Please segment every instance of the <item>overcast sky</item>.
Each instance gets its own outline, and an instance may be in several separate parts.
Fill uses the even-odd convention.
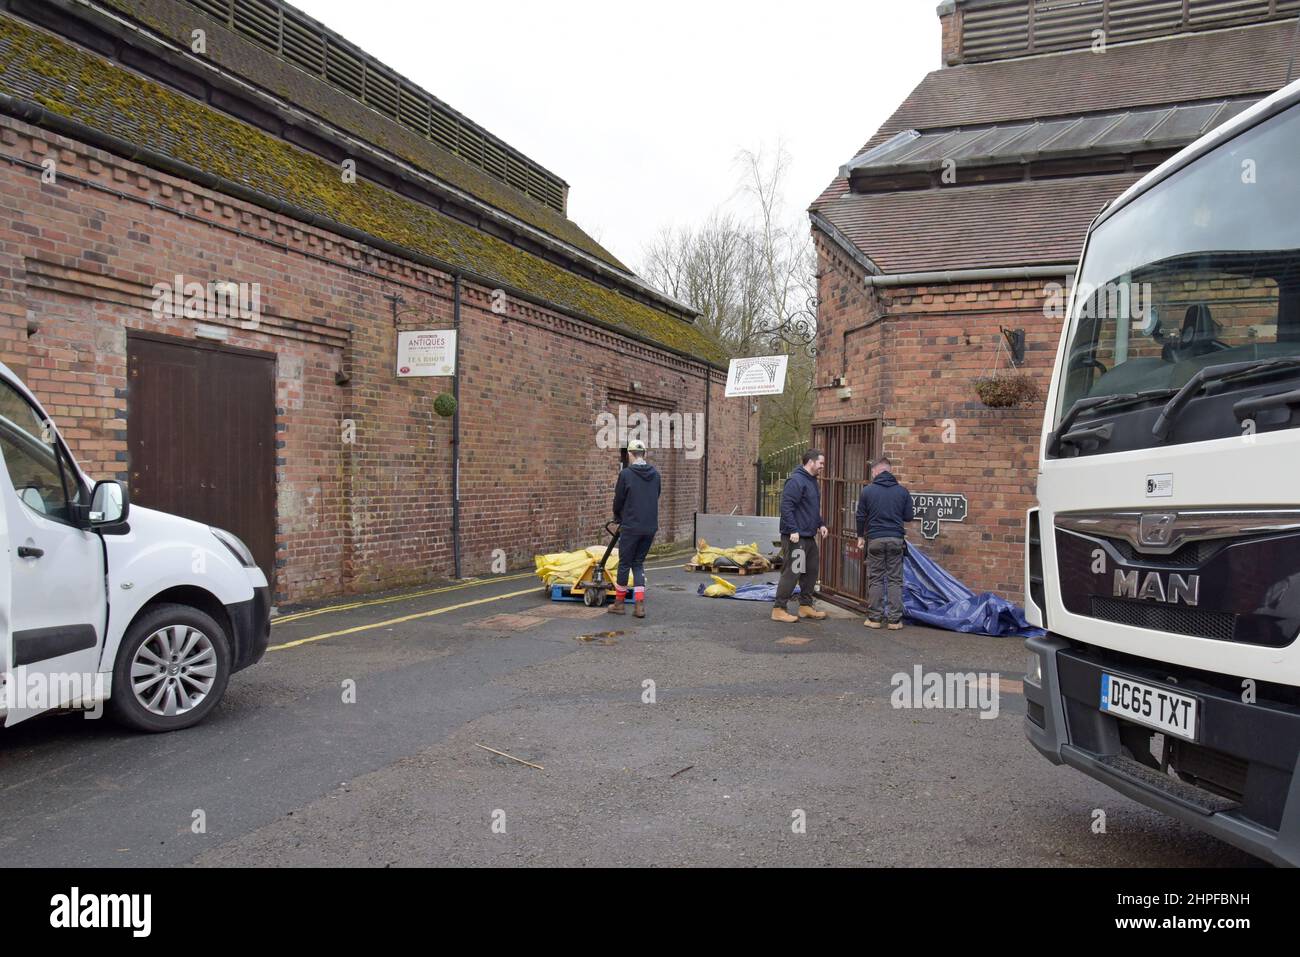
[[[433,0],[292,0],[298,6],[570,183],[570,216],[627,263],[638,265],[644,246],[662,226],[697,223],[716,207],[736,200],[741,149],[773,151],[782,142],[792,158],[786,193],[788,214],[799,215],[926,73],[940,65],[940,39],[936,0],[664,0],[635,4],[610,0],[478,0],[450,3]]]

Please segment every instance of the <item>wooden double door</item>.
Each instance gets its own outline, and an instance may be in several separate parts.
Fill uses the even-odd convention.
[[[172,513],[233,532],[247,544],[270,582],[274,581],[276,511],[275,507],[276,367],[274,355],[197,342],[131,333],[128,337],[128,442],[131,503]]]

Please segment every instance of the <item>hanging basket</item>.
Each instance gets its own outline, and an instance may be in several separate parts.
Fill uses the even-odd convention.
[[[974,383],[977,395],[982,403],[991,408],[1013,408],[1037,402],[1039,396],[1039,391],[1036,381],[1028,375],[1021,373],[1010,373],[977,378]]]
[[[457,409],[457,400],[451,393],[442,393],[435,398],[434,405],[434,410],[440,417],[449,418],[453,416]]]

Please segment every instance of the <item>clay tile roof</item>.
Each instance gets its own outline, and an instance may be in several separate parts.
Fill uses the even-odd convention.
[[[104,4],[174,42],[188,48],[193,28],[203,27],[207,34],[207,56],[222,68],[433,175],[444,182],[626,273],[628,268],[565,215],[486,171],[488,164],[471,162],[437,145],[429,139],[367,105],[234,30],[206,10],[226,7],[222,2],[187,0],[100,0]],[[466,118],[463,122],[476,131],[476,143],[489,136]],[[310,20],[295,10],[295,16]]]
[[[1088,225],[1105,204],[1139,179],[1141,174],[1134,173],[989,185],[978,187],[848,195],[820,206],[817,212],[886,274],[1072,262],[1078,257]]]
[[[1171,149],[1190,143],[1201,125],[1199,110],[1171,112],[1170,107],[1227,100],[1233,113],[1251,98],[1272,93],[1285,83],[1297,29],[1294,20],[1111,46],[1104,52],[1080,51],[949,67],[929,74],[845,167],[915,168],[906,158],[930,158],[929,146],[943,153],[943,143],[995,158],[1012,147],[997,141],[998,130],[1019,126],[1058,143],[1086,127],[1091,136],[1097,124],[1076,122],[1095,113],[1144,127],[1132,134],[1109,126],[1101,138],[1143,139],[1151,128],[1147,114],[1175,122],[1159,145]],[[1086,228],[1101,207],[1140,177],[1133,173],[896,192],[852,193],[844,174],[836,177],[810,207],[886,273],[910,272],[1070,262],[1077,258]]]
[[[1274,92],[1284,85],[1296,33],[1295,23],[1289,21],[1108,47],[1104,53],[1081,51],[951,67],[930,73],[869,141],[868,147],[904,129],[922,130],[1081,114]]]
[[[425,205],[362,179],[345,188],[334,164],[61,39],[8,16],[0,15],[0,93],[132,143],[145,144],[175,161],[245,185],[276,203],[281,202],[424,256],[493,286],[523,291],[569,313],[718,365],[725,365],[726,354],[698,328],[679,317],[576,274]]]

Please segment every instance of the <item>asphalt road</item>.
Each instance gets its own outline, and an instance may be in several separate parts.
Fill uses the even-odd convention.
[[[913,627],[891,633],[869,631],[852,615],[785,626],[767,621],[770,605],[697,597],[701,577],[674,566],[651,572],[650,617],[643,621],[544,599],[534,577],[516,576],[370,601],[279,620],[265,661],[233,678],[223,704],[198,728],[166,736],[135,735],[79,715],[52,715],[0,732],[0,855],[6,866],[276,865],[620,865],[1257,866],[1253,858],[1134,803],[1072,770],[1049,766],[1023,739],[1020,683],[1026,653],[1018,640],[959,635]],[[891,706],[892,676],[923,671],[979,673],[999,689],[997,717],[984,718],[978,709],[901,709]],[[489,753],[477,744],[513,755],[541,769]]]

